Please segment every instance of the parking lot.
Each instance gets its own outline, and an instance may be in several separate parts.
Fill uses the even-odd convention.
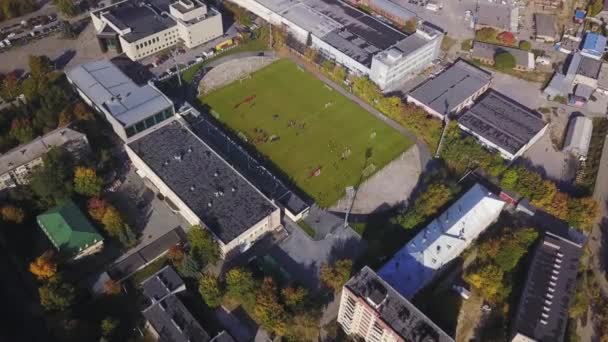
[[[433,11],[414,3],[410,3],[410,0],[395,0],[395,2],[416,14],[419,18],[442,28],[451,37],[462,40],[474,37],[474,32],[470,26],[470,21],[465,21],[465,11],[474,11],[476,6],[477,0],[439,0],[437,4],[444,7],[436,11]]]

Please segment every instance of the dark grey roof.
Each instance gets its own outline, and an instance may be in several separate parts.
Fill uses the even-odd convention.
[[[409,95],[425,105],[444,115],[452,112],[458,106],[469,98],[475,93],[491,82],[492,74],[460,59],[446,69],[434,78],[427,81],[412,91]]]
[[[598,79],[602,65],[601,61],[597,60],[587,57],[581,55],[580,63],[578,63],[578,67],[576,73],[576,74],[588,77],[594,79]]]
[[[569,308],[576,285],[576,277],[582,249],[580,245],[558,236],[547,232],[535,250],[533,260],[528,272],[526,283],[519,305],[513,328],[513,334],[519,333],[540,342],[559,342],[563,341],[569,315]]]
[[[184,286],[184,282],[174,269],[170,266],[166,266],[146,279],[141,283],[144,295],[149,298],[158,301],[167,296],[179,290],[180,287]]]
[[[477,12],[477,24],[481,25],[490,26],[496,27],[504,30],[511,31],[513,22],[514,8],[509,5],[503,5],[496,3],[479,2]]]
[[[523,50],[516,48],[493,44],[478,41],[474,41],[473,49],[471,53],[473,58],[479,58],[489,60],[493,60],[496,55],[503,52],[507,52],[515,57],[516,66],[525,68],[527,69],[534,68],[534,56],[531,52]]]
[[[295,193],[269,170],[260,164],[261,163],[236,141],[227,136],[222,130],[210,120],[202,118],[194,122],[191,122],[192,131],[207,144],[211,147],[253,184],[263,193],[277,202],[287,209],[292,213],[296,215],[310,207],[302,198]]]
[[[503,149],[513,154],[517,152],[526,144],[540,131],[544,128],[546,124],[543,120],[541,115],[510,98],[502,94],[490,89],[476,104],[462,115],[458,120],[459,124],[465,127],[474,133],[488,140]]]
[[[129,146],[156,174],[201,220],[222,242],[228,243],[249,229],[277,209],[273,204],[231,167],[214,151],[193,133],[178,121],[172,121],[128,144]]]
[[[136,2],[126,2],[110,8],[108,12],[102,12],[105,17],[116,26],[121,29],[131,28],[131,32],[122,36],[127,42],[133,42],[167,29],[176,25],[176,22],[168,16],[163,16],[146,6],[138,6]]]
[[[349,280],[345,285],[353,294],[361,298],[364,302],[371,301],[376,304],[382,303],[376,310],[380,318],[400,336],[406,341],[445,342],[455,341],[442,330],[411,303],[402,296],[372,270],[366,266]]]
[[[176,295],[170,295],[161,301],[154,303],[142,312],[144,316],[150,323],[159,335],[159,341],[166,342],[206,342],[210,340],[209,336]]]
[[[555,26],[555,16],[553,15],[542,13],[535,13],[534,18],[536,31],[536,35],[555,38],[557,36],[557,32]]]

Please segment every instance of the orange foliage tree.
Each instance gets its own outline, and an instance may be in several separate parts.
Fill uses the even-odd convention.
[[[32,274],[39,280],[46,280],[52,278],[57,272],[57,264],[55,259],[55,255],[53,251],[50,250],[45,252],[31,263],[29,269]]]

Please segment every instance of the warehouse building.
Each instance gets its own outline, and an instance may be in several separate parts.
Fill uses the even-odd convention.
[[[126,150],[139,175],[148,179],[173,210],[180,213],[188,223],[205,227],[211,231],[216,238],[223,256],[230,257],[248,249],[262,236],[280,227],[280,209],[266,197],[212,149],[186,127],[187,126],[176,119],[164,123],[142,136],[135,139],[126,145]]]
[[[574,294],[577,281],[577,273],[582,251],[582,244],[547,231],[535,250],[531,264],[529,268],[525,286],[518,307],[514,320],[512,332],[512,341],[522,342],[539,341],[552,341],[559,342],[563,341],[569,317],[569,310]]]
[[[519,7],[514,5],[506,4],[503,3],[479,2],[477,6],[477,11],[476,24],[477,28],[490,27],[502,31],[507,31],[515,33],[518,31]]]
[[[555,16],[553,15],[542,13],[534,13],[535,36],[536,40],[547,42],[554,42],[557,38],[557,32],[556,27]]]
[[[535,62],[534,53],[516,48],[499,45],[475,41],[473,47],[471,55],[473,58],[490,65],[494,65],[495,61],[495,56],[500,53],[506,52],[515,57],[515,61],[516,63],[514,69],[522,71],[531,71],[535,69]]]
[[[500,198],[481,185],[476,184],[444,212],[423,229],[406,245],[393,256],[378,272],[379,276],[406,298],[411,299],[415,294],[429,283],[442,268],[457,257],[490,225],[497,220],[505,204]]]
[[[455,341],[411,303],[366,265],[344,285],[341,295],[340,304],[337,321],[348,335],[353,335],[370,342],[375,341],[395,342],[402,341],[449,342]]]
[[[415,104],[423,108],[429,113],[443,120],[448,115],[458,113],[468,106],[472,105],[474,100],[480,96],[489,88],[492,78],[491,74],[461,59],[459,59],[435,77],[423,83],[407,95],[407,102]]]
[[[579,160],[586,160],[591,140],[593,129],[593,120],[584,116],[575,116],[570,121],[564,145],[564,150],[573,154],[579,158]]]
[[[399,4],[394,2],[390,0],[349,0],[347,1],[355,6],[365,6],[369,8],[375,12],[383,16],[392,21],[398,25],[405,25],[407,21],[413,19],[417,18],[417,14],[409,10]]]
[[[43,164],[43,156],[54,147],[60,147],[66,150],[72,156],[76,159],[79,159],[90,150],[88,140],[85,134],[76,131],[65,127],[60,127],[26,144],[20,145],[1,155],[0,156],[0,191],[9,188],[29,183],[29,179],[32,173],[35,169]]]
[[[67,78],[81,98],[108,121],[117,135],[124,141],[133,136],[146,130],[175,115],[173,102],[152,84],[138,85],[109,60],[100,60],[79,65],[66,72]]]
[[[458,122],[460,128],[477,138],[480,143],[490,149],[498,151],[502,157],[508,160],[513,160],[520,156],[531,146],[542,137],[547,128],[548,124],[544,122],[541,115],[510,98],[493,90],[489,90],[476,104],[459,117]]]
[[[384,91],[400,84],[425,68],[438,56],[443,35],[440,31],[424,23],[420,24],[414,34],[408,35],[385,24],[373,17],[340,0],[296,0],[292,1],[276,0],[234,0],[236,4],[250,11],[274,25],[285,28],[291,36],[303,44],[310,40],[310,46],[318,51],[327,58],[345,66],[349,71],[361,75],[367,75]]]
[[[222,18],[220,12],[197,0],[126,0],[108,6],[90,13],[102,51],[113,49],[120,53],[124,52],[131,60],[135,61],[180,44],[192,48],[218,37],[223,34]]]

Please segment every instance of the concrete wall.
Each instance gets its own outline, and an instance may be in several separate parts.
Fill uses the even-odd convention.
[[[217,14],[207,18],[197,23],[190,25],[185,25],[184,23],[178,22],[179,33],[187,48],[191,48],[195,47],[223,35],[222,15],[218,12]]]
[[[127,42],[122,36],[118,36],[124,52],[130,59],[135,61],[156,53],[160,51],[168,48],[177,44],[180,34],[178,26],[174,26],[167,29],[133,42]]]

